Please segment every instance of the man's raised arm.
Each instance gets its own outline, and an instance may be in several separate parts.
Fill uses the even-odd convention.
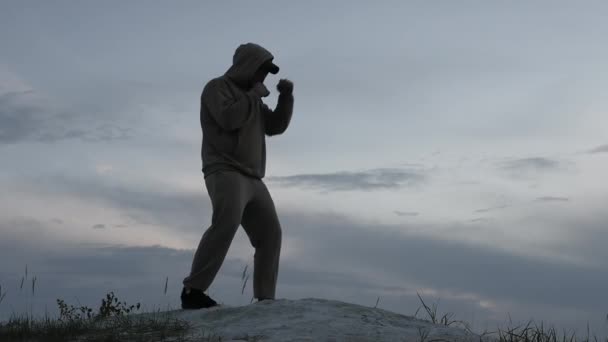
[[[269,136],[282,134],[288,127],[292,117],[294,100],[293,93],[293,83],[286,79],[281,79],[277,85],[277,89],[280,93],[276,107],[274,111],[269,108],[266,104],[262,105],[265,123],[265,133]]]

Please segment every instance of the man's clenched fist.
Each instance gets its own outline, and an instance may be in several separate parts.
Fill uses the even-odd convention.
[[[278,90],[280,94],[291,94],[293,90],[293,84],[290,80],[286,79],[280,79],[280,80],[277,85],[277,90]]]

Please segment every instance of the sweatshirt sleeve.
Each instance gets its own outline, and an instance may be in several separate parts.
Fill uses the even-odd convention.
[[[221,80],[214,80],[205,87],[201,96],[201,101],[207,108],[210,114],[220,127],[228,131],[239,129],[248,121],[252,114],[251,107],[255,100],[253,93],[249,92],[244,95],[237,94],[233,95],[229,90],[226,85],[223,84]]]
[[[266,104],[262,105],[264,115],[265,127],[265,133],[269,136],[281,134],[287,129],[291,120],[292,116],[294,100],[293,94],[279,94],[277,105],[274,111],[269,108]]]

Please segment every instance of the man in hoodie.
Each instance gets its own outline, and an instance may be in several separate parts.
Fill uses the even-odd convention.
[[[212,222],[203,235],[194,256],[189,276],[183,279],[182,309],[197,309],[216,306],[216,302],[204,293],[212,283],[224,260],[238,227],[242,225],[255,251],[254,258],[253,291],[257,300],[275,299],[282,231],[272,198],[262,179],[265,175],[266,153],[265,136],[281,135],[287,128],[291,120],[294,100],[292,93],[294,83],[284,78],[277,83],[278,103],[273,111],[261,100],[270,93],[263,83],[268,73],[277,74],[280,68],[273,63],[274,56],[259,44],[247,43],[239,46],[234,53],[232,65],[224,75],[212,79],[205,85],[201,96],[200,121],[203,134],[201,153],[205,183],[213,208]]]

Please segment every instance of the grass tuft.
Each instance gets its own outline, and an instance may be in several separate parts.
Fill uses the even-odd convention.
[[[189,322],[172,317],[169,312],[151,312],[131,315],[141,308],[141,304],[127,305],[126,302],[119,301],[113,292],[109,292],[102,301],[96,313],[90,308],[86,306],[75,307],[67,304],[61,299],[57,299],[59,318],[50,318],[46,312],[42,319],[36,319],[33,314],[15,315],[14,311],[8,322],[0,322],[0,342],[25,341],[30,342],[47,341],[51,342],[68,341],[112,342],[117,341],[186,341],[185,336],[192,327]],[[35,291],[37,277],[35,275],[32,279],[32,295]],[[4,298],[6,294],[0,285],[0,304]],[[22,289],[24,281],[28,275],[26,264],[25,275],[21,280],[20,289]],[[165,294],[167,289],[168,276],[165,282]]]
[[[499,329],[496,331],[485,331],[482,333],[476,333],[471,330],[469,324],[460,320],[449,321],[449,316],[446,314],[437,321],[437,305],[433,304],[431,308],[425,303],[421,296],[417,294],[430,319],[422,319],[431,323],[449,326],[455,323],[460,323],[467,332],[479,335],[479,342],[489,341],[494,342],[608,342],[608,336],[603,340],[594,335],[592,340],[589,334],[589,325],[587,322],[587,336],[579,339],[574,334],[570,335],[564,331],[561,339],[553,327],[548,330],[544,327],[542,321],[540,325],[529,326],[534,321],[529,321],[523,329],[517,330],[521,327],[507,327],[506,330]],[[423,329],[418,329],[420,338],[420,342],[425,342],[428,337],[428,331]],[[509,323],[514,324],[511,320],[509,315]],[[420,306],[414,315],[415,318]]]

